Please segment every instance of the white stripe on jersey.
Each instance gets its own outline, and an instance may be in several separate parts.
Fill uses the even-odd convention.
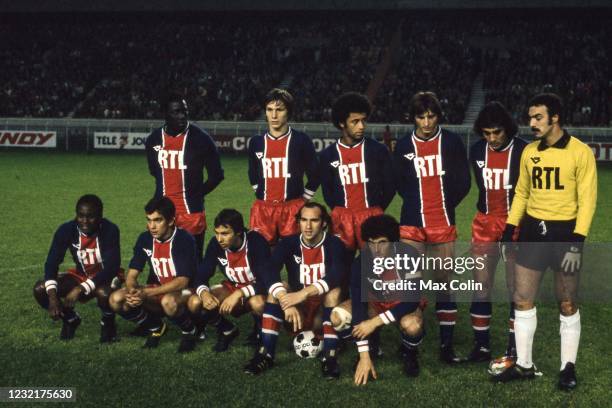
[[[442,204],[445,217],[448,226],[451,226],[446,207],[444,189],[444,181],[442,175],[439,176],[440,181],[442,200]],[[438,153],[440,158],[442,159],[442,148],[441,143],[442,139],[441,135],[438,140]],[[439,126],[439,131],[437,137],[442,134],[441,133],[441,129]]]
[[[289,149],[291,141],[292,133],[292,129],[290,128],[289,127],[286,146],[285,158],[286,158],[285,162],[287,167],[286,172],[287,173],[289,173]],[[288,180],[287,178],[284,178],[284,194],[283,199],[285,202],[287,198]]]
[[[185,175],[186,167],[187,166],[183,165],[183,169],[181,169],[182,189],[182,196],[186,210],[187,210],[187,214],[191,214],[191,212],[188,204],[186,198],[186,194]],[[182,150],[183,160],[185,160],[185,149],[188,136],[189,129],[187,128],[185,132],[185,137],[184,135]]]
[[[514,138],[513,138],[508,147],[510,150],[508,155],[507,166],[506,171],[507,169],[507,175],[508,179],[504,181],[504,186],[510,185],[510,178],[511,170],[512,156],[514,152]],[[506,190],[506,209],[507,213],[509,213],[511,204],[510,198],[510,194],[512,190],[515,186],[510,187],[512,188]]]
[[[364,139],[362,139],[361,154],[361,162],[363,163],[364,173],[363,181],[364,197],[366,208],[370,208],[367,192],[366,180],[368,180],[365,163],[365,144]]]
[[[421,177],[418,177],[417,170],[415,166],[415,176],[417,176],[417,178],[419,185],[419,192],[420,208],[420,212],[422,223],[423,228],[427,226],[426,225],[423,208],[424,206],[423,199],[422,186]],[[418,152],[415,139],[416,135],[413,130],[413,134],[411,140],[412,143],[415,156],[416,157]]]

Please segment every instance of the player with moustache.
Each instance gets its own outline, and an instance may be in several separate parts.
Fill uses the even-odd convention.
[[[339,285],[342,279],[344,246],[340,240],[327,232],[330,220],[327,210],[323,205],[315,202],[308,202],[300,209],[294,221],[299,227],[300,233],[281,240],[274,250],[268,267],[271,273],[268,288],[268,294],[264,309],[261,334],[262,345],[245,367],[244,371],[249,374],[257,375],[272,367],[275,355],[276,343],[283,320],[288,324],[289,330],[294,336],[304,330],[322,330],[323,340],[322,374],[325,379],[336,379],[341,375],[337,359],[338,335],[332,326],[330,319],[332,308],[339,304],[341,293]],[[287,271],[287,283],[281,279],[281,271],[285,267]]]
[[[113,310],[129,321],[136,323],[140,328],[148,333],[144,348],[154,348],[158,346],[161,338],[165,333],[167,327],[161,316],[166,316],[182,330],[178,353],[192,352],[196,344],[196,329],[187,309],[187,302],[192,292],[189,288],[190,282],[195,274],[197,262],[194,238],[187,232],[176,226],[176,211],[172,200],[166,197],[151,199],[145,207],[147,230],[139,235],[133,250],[133,256],[130,262],[125,287],[111,293],[110,304]],[[145,286],[139,284],[137,278],[148,263],[150,275]]]
[[[188,120],[189,112],[187,102],[181,94],[170,93],[162,104],[164,111],[165,125],[153,131],[146,139],[145,146],[149,170],[156,182],[155,197],[167,196],[172,201],[176,209],[176,225],[191,234],[195,238],[198,260],[202,259],[206,221],[204,205],[204,197],[215,189],[224,178],[219,155],[214,142],[208,133]],[[205,182],[203,178],[204,169],[207,175]]]
[[[515,306],[515,333],[517,356],[516,363],[497,372],[493,372],[493,379],[502,382],[520,379],[534,379],[536,371],[532,356],[533,341],[537,325],[537,315],[535,301],[543,274],[549,267],[554,273],[554,288],[560,313],[560,346],[561,362],[558,385],[561,390],[572,390],[577,386],[576,361],[581,332],[581,317],[578,309],[577,298],[584,242],[588,234],[596,207],[597,193],[597,172],[595,158],[590,147],[563,129],[563,105],[559,95],[547,93],[535,96],[528,104],[529,123],[536,140],[525,147],[521,159],[520,175],[502,239],[502,257],[507,255],[516,228],[520,226],[516,259],[514,302]]]
[[[95,298],[102,314],[100,324],[100,343],[109,343],[117,340],[117,332],[115,322],[115,314],[108,304],[113,279],[123,272],[120,266],[120,235],[119,228],[103,216],[103,203],[97,195],[85,194],[78,199],[75,210],[76,214],[75,219],[62,224],[55,232],[44,268],[45,278],[34,285],[33,293],[36,300],[48,313],[53,320],[62,319],[61,340],[72,340],[81,322],[80,315],[74,310],[77,300],[83,303]],[[70,251],[76,268],[68,269],[66,273],[58,275],[59,265],[63,262],[66,251]]]
[[[403,241],[414,246],[429,257],[442,258],[453,257],[456,237],[455,209],[468,193],[470,188],[470,173],[466,149],[461,139],[455,134],[441,127],[442,109],[439,100],[433,92],[419,92],[410,99],[408,116],[415,124],[413,131],[398,142],[393,157],[395,178],[398,192],[402,199],[400,236]],[[440,336],[440,360],[448,364],[456,364],[462,361],[454,352],[453,343],[454,328],[457,316],[457,306],[451,292],[437,291],[436,296],[436,314],[439,322]],[[433,273],[435,281],[448,284],[453,270],[435,269]]]
[[[217,341],[212,350],[224,353],[239,334],[238,327],[227,319],[228,315],[239,316],[250,311],[256,323],[256,331],[249,336],[247,343],[251,345],[258,345],[258,332],[261,326],[261,316],[264,309],[266,288],[265,284],[267,271],[266,264],[270,256],[270,249],[265,239],[255,231],[246,231],[242,215],[234,209],[223,209],[214,219],[215,236],[209,241],[203,262],[199,265],[194,285],[197,293],[189,299],[189,310],[196,321],[213,326],[217,331]],[[210,282],[218,266],[222,269],[225,279],[219,285],[211,286]]]
[[[504,106],[496,101],[491,101],[479,113],[473,127],[474,133],[482,138],[471,146],[469,156],[478,190],[477,212],[472,223],[472,253],[474,257],[481,257],[485,258],[484,269],[473,269],[475,281],[483,284],[483,289],[475,292],[470,309],[471,321],[474,334],[474,346],[468,357],[469,362],[482,362],[491,360],[490,337],[490,323],[492,312],[491,295],[496,269],[500,258],[498,244],[502,237],[519,175],[520,159],[523,150],[528,143],[518,137],[518,126]],[[505,263],[506,279],[510,302],[510,308],[508,342],[505,354],[501,359],[516,360],[516,351],[514,337],[514,305],[511,300],[514,289],[514,256],[509,256]]]

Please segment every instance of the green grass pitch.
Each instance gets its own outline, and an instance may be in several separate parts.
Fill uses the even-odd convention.
[[[426,338],[421,348],[421,375],[416,379],[404,378],[396,349],[399,345],[397,331],[390,327],[383,331],[384,358],[376,364],[380,379],[359,389],[352,384],[352,365],[357,355],[352,345],[341,355],[342,377],[338,382],[326,382],[321,379],[319,361],[298,359],[293,352],[286,352],[288,337],[281,333],[275,369],[255,379],[243,374],[241,368],[253,351],[241,345],[253,322],[247,315],[240,320],[241,336],[227,353],[218,355],[211,351],[214,333],[191,354],[183,356],[176,353],[180,333],[172,327],[157,350],[141,350],[143,339],[126,337],[131,325],[118,318],[121,341],[111,345],[99,345],[99,313],[94,301],[77,307],[84,320],[73,341],[65,343],[58,341],[60,323],[51,321],[35,303],[31,293],[33,283],[42,277],[42,268],[52,235],[58,225],[74,216],[74,203],[81,194],[93,192],[101,196],[105,205],[105,216],[121,227],[122,265],[127,266],[136,237],[145,228],[144,205],[153,192],[154,182],[148,173],[144,156],[123,154],[85,154],[19,151],[0,151],[1,191],[0,205],[2,238],[0,242],[0,386],[59,386],[76,388],[78,406],[294,406],[319,405],[368,406],[554,406],[561,405],[608,406],[612,395],[609,374],[612,305],[608,304],[584,305],[581,309],[583,329],[577,367],[580,384],[574,393],[563,393],[556,390],[559,356],[558,313],[554,304],[539,305],[538,328],[535,340],[534,359],[545,375],[529,383],[491,384],[484,365],[466,365],[455,368],[444,367],[437,360],[438,330],[432,306],[426,310]],[[235,207],[247,218],[253,195],[246,176],[246,158],[225,155],[223,162],[226,179],[207,199],[208,223],[223,207]],[[589,240],[605,242],[612,238],[611,226],[612,168],[600,166],[598,208]],[[496,305],[492,325],[493,354],[502,354],[506,339],[507,305]],[[467,304],[461,304],[455,334],[457,351],[465,355],[471,347],[472,337]],[[474,187],[456,212],[460,240],[469,240],[469,226],[474,213],[476,192]],[[399,201],[397,197],[388,212],[399,216]],[[72,264],[68,255],[65,266]]]

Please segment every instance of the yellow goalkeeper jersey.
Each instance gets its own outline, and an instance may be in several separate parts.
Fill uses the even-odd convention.
[[[525,213],[535,218],[543,220],[571,220],[576,219],[575,233],[587,236],[596,207],[597,191],[597,177],[596,164],[593,152],[586,144],[564,131],[563,136],[552,146],[547,146],[543,140],[532,142],[524,150],[521,157],[520,173],[507,222],[512,225],[518,226]]]

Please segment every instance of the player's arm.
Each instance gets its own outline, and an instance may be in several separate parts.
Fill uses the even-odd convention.
[[[469,192],[471,185],[469,165],[466,149],[462,141],[457,137],[455,137],[451,154],[453,155],[453,168],[451,169],[451,173],[454,179],[452,186],[454,191],[453,204],[455,207],[466,197]]]
[[[84,294],[89,294],[96,288],[101,285],[110,284],[113,279],[117,274],[120,268],[121,261],[120,252],[120,232],[117,226],[111,223],[107,223],[105,231],[104,229],[100,238],[101,253],[103,261],[102,270],[96,274],[93,278],[87,280],[79,285]]]
[[[44,280],[45,289],[47,293],[49,301],[49,309],[48,307],[49,316],[54,320],[59,318],[61,314],[61,305],[57,293],[58,282],[57,281],[59,266],[63,261],[69,245],[69,231],[65,224],[57,229],[53,237],[52,242],[47,257],[44,268]]]
[[[246,287],[241,289],[242,294],[246,298],[253,296],[257,293],[266,293],[273,282],[268,264],[271,256],[270,248],[265,238],[256,232],[251,232],[250,253],[251,254],[250,261],[251,268],[256,280],[255,283]]]
[[[205,148],[204,165],[206,169],[207,176],[206,183],[205,181],[202,188],[204,196],[205,195],[211,192],[221,183],[224,178],[224,172],[221,165],[220,156],[214,142],[208,133],[203,132],[204,138]]]
[[[272,252],[266,267],[267,273],[266,284],[268,293],[272,295],[276,299],[280,301],[287,295],[287,291],[281,279],[281,271],[284,264],[289,265],[289,258],[291,257],[289,244],[289,240],[285,239],[286,240],[281,240]]]
[[[128,304],[133,307],[142,304],[143,300],[142,292],[143,290],[138,281],[138,277],[142,271],[143,271],[148,259],[147,255],[144,250],[147,246],[147,240],[150,236],[146,232],[141,234],[133,248],[133,254],[129,264],[125,282],[127,291],[126,300]]]
[[[145,142],[145,146],[148,166],[150,174],[156,178],[157,169],[158,165],[157,158],[157,152],[153,148],[153,140],[155,132],[152,132],[147,138]]]
[[[409,194],[409,187],[411,183],[408,177],[410,170],[408,166],[409,161],[403,156],[409,153],[408,150],[408,141],[410,136],[406,136],[398,141],[392,156],[393,178],[396,189],[399,195],[404,198]]]
[[[578,207],[576,223],[574,233],[584,237],[587,237],[596,208],[597,194],[597,177],[596,162],[591,150],[586,146],[580,146],[584,147],[578,156],[576,172],[577,199]]]
[[[314,145],[309,136],[305,135],[303,139],[302,154],[302,162],[305,163],[305,172],[307,179],[304,189],[303,198],[310,201],[314,195],[321,182],[318,156],[316,153]]]
[[[390,204],[394,197],[396,192],[396,188],[395,177],[393,173],[393,166],[392,157],[388,149],[384,146],[380,146],[381,148],[380,156],[379,156],[382,161],[383,174],[382,187],[382,199],[381,206],[384,211]]]
[[[197,267],[196,273],[193,286],[196,288],[196,294],[202,301],[204,306],[209,310],[219,305],[218,299],[210,293],[209,282],[210,278],[214,275],[216,267],[217,255],[219,252],[219,247],[218,242],[214,236],[208,243],[204,257],[201,263]]]
[[[319,154],[319,162],[321,165],[320,175],[321,179],[321,187],[324,200],[329,207],[333,209],[332,207],[334,202],[333,191],[333,186],[334,176],[332,168],[329,164],[329,157],[328,150],[326,149]]]
[[[507,226],[509,225],[515,227],[519,225],[526,211],[528,200],[530,195],[531,183],[531,177],[528,166],[528,149],[524,149],[521,158],[521,163],[518,181],[517,182],[514,196],[508,216],[507,221]]]
[[[248,144],[248,175],[249,181],[254,191],[256,191],[258,187],[260,180],[259,168],[259,164],[255,154],[255,150],[254,143],[255,138],[251,138]]]

